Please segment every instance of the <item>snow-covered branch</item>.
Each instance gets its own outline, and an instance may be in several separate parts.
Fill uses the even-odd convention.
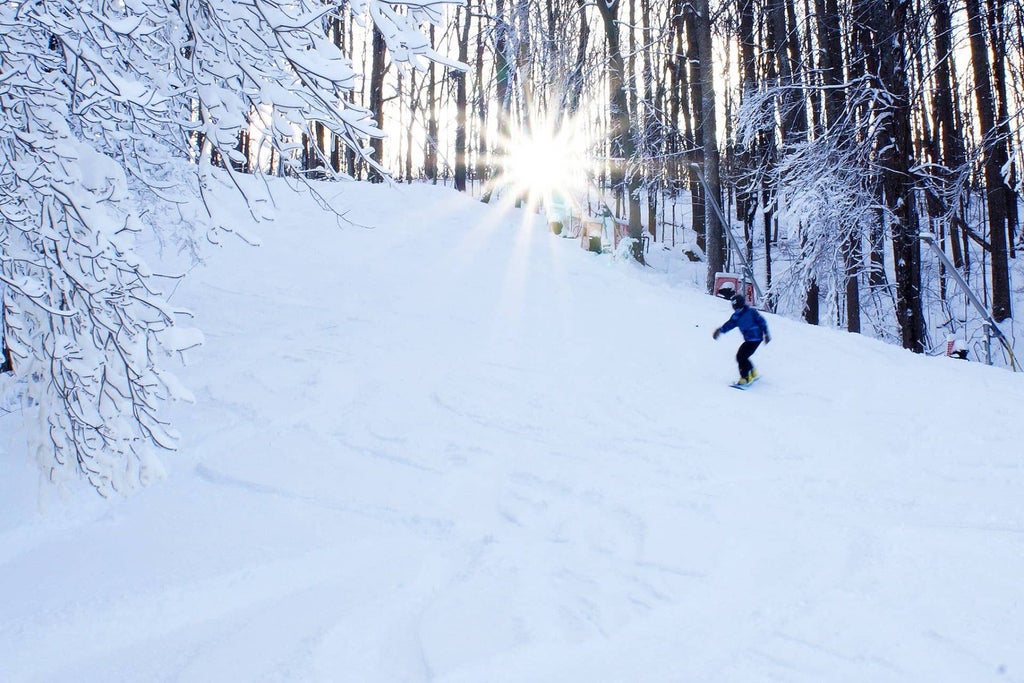
[[[287,165],[297,137],[315,121],[364,157],[367,138],[381,135],[368,111],[347,101],[358,77],[351,63],[324,32],[324,21],[343,12],[360,12],[377,23],[393,52],[392,59],[419,67],[431,60],[458,66],[433,50],[418,27],[440,19],[436,3],[403,3],[405,12],[375,0],[348,4],[318,0],[129,0],[125,2],[80,3],[74,0],[37,0],[31,3],[0,3],[0,235],[0,297],[4,346],[31,411],[36,412],[35,452],[44,472],[53,482],[85,477],[102,495],[126,491],[161,472],[153,450],[175,448],[175,432],[158,414],[164,400],[191,397],[166,366],[181,351],[201,343],[200,333],[181,328],[135,248],[134,238],[148,231],[220,228],[215,210],[196,226],[197,217],[150,212],[151,207],[169,201],[182,205],[202,196],[219,166],[254,211],[264,198],[247,195],[235,168],[248,162],[238,141],[254,131]]]

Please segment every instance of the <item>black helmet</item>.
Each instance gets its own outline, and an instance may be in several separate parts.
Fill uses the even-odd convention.
[[[739,310],[745,306],[746,302],[745,297],[741,294],[737,293],[730,298],[733,310]]]

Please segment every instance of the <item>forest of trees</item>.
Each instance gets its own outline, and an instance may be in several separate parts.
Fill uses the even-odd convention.
[[[466,72],[431,63],[424,72],[391,68],[378,36],[369,37],[351,25],[332,25],[331,37],[368,76],[354,96],[374,113],[387,138],[374,144],[375,155],[397,179],[451,182],[458,189],[490,194],[510,128],[527,131],[539,121],[553,119],[585,127],[595,161],[586,179],[631,227],[634,238],[645,229],[656,242],[674,241],[678,229],[690,229],[708,264],[708,281],[729,262],[726,243],[692,165],[702,169],[711,192],[741,229],[771,309],[898,342],[919,353],[942,343],[926,326],[925,309],[955,307],[962,297],[920,245],[919,234],[932,233],[1000,322],[1012,316],[1011,264],[1021,240],[1018,202],[1024,113],[1024,4],[999,0],[724,0],[617,0],[592,4],[577,0],[470,0],[468,5],[449,9],[444,28],[430,30],[435,47],[469,65]],[[372,170],[334,155],[334,169],[359,177],[372,177]]]
[[[743,241],[770,310],[894,341],[918,353],[938,347],[932,311],[962,323],[963,298],[919,238],[930,233],[1000,323],[1012,317],[1022,287],[1012,282],[1014,258],[1022,243],[1019,212],[1024,124],[1024,5],[1018,0],[640,0],[471,0],[464,3],[303,0],[40,0],[0,3],[0,318],[3,334],[1,368],[28,382],[28,402],[39,412],[39,458],[51,479],[83,474],[103,493],[125,488],[157,468],[148,447],[173,448],[174,432],[158,417],[160,400],[186,393],[162,361],[199,339],[175,323],[185,314],[166,305],[161,285],[131,247],[134,235],[178,221],[185,231],[226,229],[206,198],[215,183],[234,185],[258,217],[260,202],[240,174],[273,174],[308,180],[335,177],[445,183],[488,200],[498,191],[503,156],[528,132],[548,123],[576,129],[588,142],[589,162],[578,182],[657,248],[686,246],[706,262],[708,289],[716,272],[735,266],[723,225],[709,200],[717,201]],[[207,210],[200,215],[168,216],[153,209],[193,197]]]

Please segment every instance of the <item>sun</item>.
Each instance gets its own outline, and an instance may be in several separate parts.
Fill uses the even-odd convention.
[[[503,143],[504,153],[500,161],[500,172],[496,182],[500,187],[507,188],[515,198],[526,198],[531,206],[549,204],[552,200],[569,201],[587,186],[590,171],[588,158],[589,142],[581,126],[571,117],[535,116],[529,126],[515,125]]]

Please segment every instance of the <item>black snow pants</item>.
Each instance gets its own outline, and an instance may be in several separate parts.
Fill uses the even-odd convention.
[[[737,352],[736,357],[741,378],[746,377],[752,369],[753,365],[750,358],[761,343],[761,339],[757,341],[744,341],[740,346]]]

